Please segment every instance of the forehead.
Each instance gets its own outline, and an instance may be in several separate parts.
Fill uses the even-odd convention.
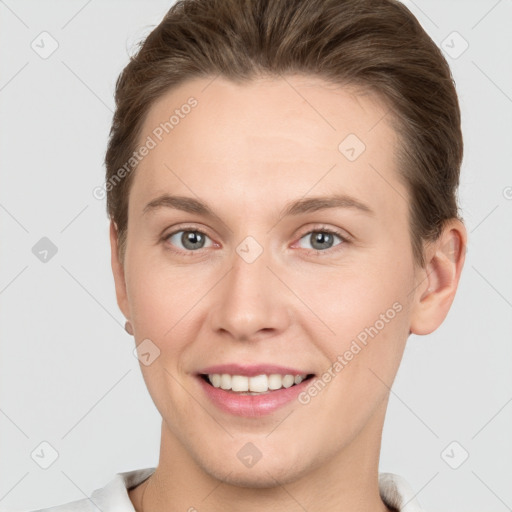
[[[391,116],[387,106],[376,96],[343,86],[335,86],[317,78],[296,75],[274,79],[260,79],[241,84],[220,77],[191,80],[168,92],[152,105],[145,120],[139,142],[143,144],[151,139],[155,145],[139,163],[132,186],[134,201],[149,200],[164,192],[177,192],[210,198],[213,191],[243,193],[244,201],[269,202],[269,194],[279,202],[313,193],[344,192],[364,197],[381,209],[390,208],[400,193],[405,198],[406,192],[398,181],[395,157],[397,136],[390,124]]]

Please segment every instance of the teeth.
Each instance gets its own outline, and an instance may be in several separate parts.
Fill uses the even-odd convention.
[[[209,374],[208,378],[210,382],[214,387],[235,392],[253,394],[265,393],[283,388],[288,388],[296,384],[300,384],[307,376],[307,374],[301,375],[293,375],[289,374],[285,375],[275,374],[265,375],[265,374],[249,377],[240,375],[218,374]]]
[[[276,390],[281,388],[283,387],[282,376],[278,374],[273,374],[269,376],[269,378],[268,389],[272,390]]]
[[[217,374],[213,374],[210,379],[210,381],[214,387],[218,387],[217,388],[221,386],[221,382],[222,380],[221,375]]]
[[[267,375],[258,375],[260,376],[255,376],[248,379],[248,390],[252,392],[264,392],[268,391],[268,379]],[[244,391],[248,391],[245,388]],[[234,386],[232,389],[235,390]]]
[[[220,387],[225,390],[227,390],[231,389],[231,376],[227,374],[223,374],[219,377],[221,378],[220,385]],[[211,383],[211,378],[210,381]]]
[[[233,375],[235,376],[231,376],[231,387],[232,391],[241,392],[247,392],[249,388],[249,378],[245,376]]]

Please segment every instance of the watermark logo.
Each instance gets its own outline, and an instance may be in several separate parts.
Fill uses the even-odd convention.
[[[58,250],[57,246],[47,237],[42,237],[32,248],[32,253],[43,263],[47,263],[57,254]]]
[[[262,452],[252,443],[248,441],[237,453],[237,457],[246,467],[251,468],[262,458]]]
[[[47,441],[43,441],[31,452],[31,458],[43,469],[47,469],[56,461],[59,456],[59,454],[55,448]]]
[[[39,57],[45,60],[47,59],[58,49],[59,45],[58,41],[49,33],[46,31],[42,31],[31,43],[31,47],[33,51],[39,55]]]
[[[469,455],[467,451],[460,443],[456,441],[452,441],[440,454],[443,460],[449,467],[453,469],[457,469],[468,459]]]
[[[149,339],[144,339],[141,343],[137,345],[133,352],[134,356],[143,364],[147,366],[151,365],[160,355],[160,350],[156,344]]]
[[[236,250],[237,254],[247,263],[253,263],[263,252],[263,247],[252,236],[248,236],[237,246]]]
[[[457,31],[453,31],[441,42],[441,47],[447,55],[453,59],[457,59],[469,48],[469,44],[465,38]]]
[[[339,144],[338,149],[347,159],[352,162],[356,160],[365,150],[366,146],[360,138],[355,135],[356,134],[351,133]]]

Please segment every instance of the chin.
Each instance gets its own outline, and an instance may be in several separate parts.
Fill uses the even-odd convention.
[[[203,470],[207,471],[211,476],[226,484],[238,487],[251,488],[258,489],[273,488],[295,482],[300,476],[296,467],[292,472],[289,467],[284,468],[282,464],[278,467],[271,465],[264,465],[261,460],[257,465],[262,465],[257,469],[256,467],[245,469],[241,469],[238,467],[231,467],[221,463],[217,466],[208,468],[204,467]]]
[[[246,467],[235,454],[230,463],[225,453],[224,456],[206,459],[203,457],[197,462],[203,472],[207,473],[212,477],[226,484],[239,487],[259,489],[268,488],[274,488],[278,486],[292,483],[298,480],[308,472],[308,469],[303,458],[300,464],[288,457],[289,460],[281,455],[262,456],[252,467]]]

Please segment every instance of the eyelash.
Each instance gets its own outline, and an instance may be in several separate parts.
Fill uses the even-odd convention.
[[[343,248],[339,246],[343,246],[351,242],[351,237],[336,230],[325,226],[318,226],[302,234],[298,239],[299,241],[307,235],[314,233],[328,233],[337,236],[342,242],[332,248],[324,250],[309,249],[305,249],[308,254],[319,255],[317,256],[327,255],[342,249]],[[192,256],[197,256],[201,249],[195,251],[187,250],[179,250],[172,248],[173,246],[167,242],[170,237],[181,232],[190,232],[199,233],[204,236],[209,238],[209,236],[202,230],[192,226],[184,226],[163,236],[161,240],[165,245],[166,249],[179,255]]]

